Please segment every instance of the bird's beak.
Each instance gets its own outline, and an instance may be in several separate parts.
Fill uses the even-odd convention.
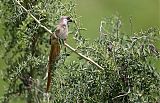
[[[69,17],[67,18],[68,22],[74,22],[72,18]]]
[[[68,22],[73,22],[73,20],[71,19],[69,19]]]

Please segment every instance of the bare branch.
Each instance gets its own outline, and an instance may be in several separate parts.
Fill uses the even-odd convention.
[[[120,95],[117,96],[111,99],[113,100],[120,97],[123,97],[129,94],[130,92],[130,86],[129,89],[127,93]]]
[[[104,70],[104,68],[102,67],[94,61],[91,59],[87,57],[82,54],[77,52],[76,49],[75,49],[68,44],[66,43],[64,43],[64,45],[76,54],[88,61],[93,64],[98,68],[101,70]],[[22,5],[21,4],[19,1],[15,0],[20,7],[22,7],[22,9],[24,9],[36,22],[43,28],[48,32],[51,34],[53,34],[55,38],[57,38],[55,34],[53,33],[52,32],[52,31],[48,29],[48,28],[41,24],[41,22],[30,13],[26,8]]]
[[[24,10],[37,22],[40,26],[41,27],[45,29],[45,30],[51,34],[53,34],[56,39],[58,37],[53,33],[52,32],[52,31],[48,29],[48,28],[41,24],[41,22],[35,17],[22,5],[21,4],[19,1],[15,0],[19,6],[21,6],[23,10]]]
[[[113,100],[117,98],[126,96],[127,95],[131,92],[130,87],[130,83],[128,79],[127,78],[128,86],[128,92],[125,93],[121,95],[119,95],[111,99]],[[128,77],[129,79],[129,76]]]
[[[71,46],[66,43],[64,43],[64,45],[74,52],[76,54],[88,61],[90,62],[99,68],[99,69],[104,70],[104,68],[103,68],[94,61],[91,59],[85,56],[80,53],[77,52],[76,49],[72,48]]]

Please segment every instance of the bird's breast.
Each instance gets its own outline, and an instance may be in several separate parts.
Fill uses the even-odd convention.
[[[68,35],[68,27],[66,26],[64,27],[63,27],[59,35],[59,38],[62,39],[66,39]]]

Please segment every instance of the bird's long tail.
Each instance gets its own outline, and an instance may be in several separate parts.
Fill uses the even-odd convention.
[[[47,94],[50,88],[51,82],[51,70],[53,63],[54,65],[56,61],[58,56],[59,56],[60,52],[60,45],[58,39],[54,38],[56,39],[52,39],[51,42],[51,48],[49,57],[48,68],[48,76],[47,85],[46,92]]]

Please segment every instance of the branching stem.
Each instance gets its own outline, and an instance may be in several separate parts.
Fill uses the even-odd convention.
[[[64,43],[64,45],[76,54],[88,61],[93,64],[98,68],[101,70],[104,70],[104,68],[102,67],[94,61],[91,59],[82,54],[77,52],[76,49],[75,49],[68,44],[66,43]],[[57,38],[55,34],[53,33],[52,32],[52,31],[48,29],[48,28],[41,24],[41,22],[35,17],[22,5],[21,4],[19,1],[15,0],[20,7],[22,7],[22,9],[26,11],[36,22],[40,25],[40,27],[44,28],[46,31],[53,35],[54,35],[55,38]]]

